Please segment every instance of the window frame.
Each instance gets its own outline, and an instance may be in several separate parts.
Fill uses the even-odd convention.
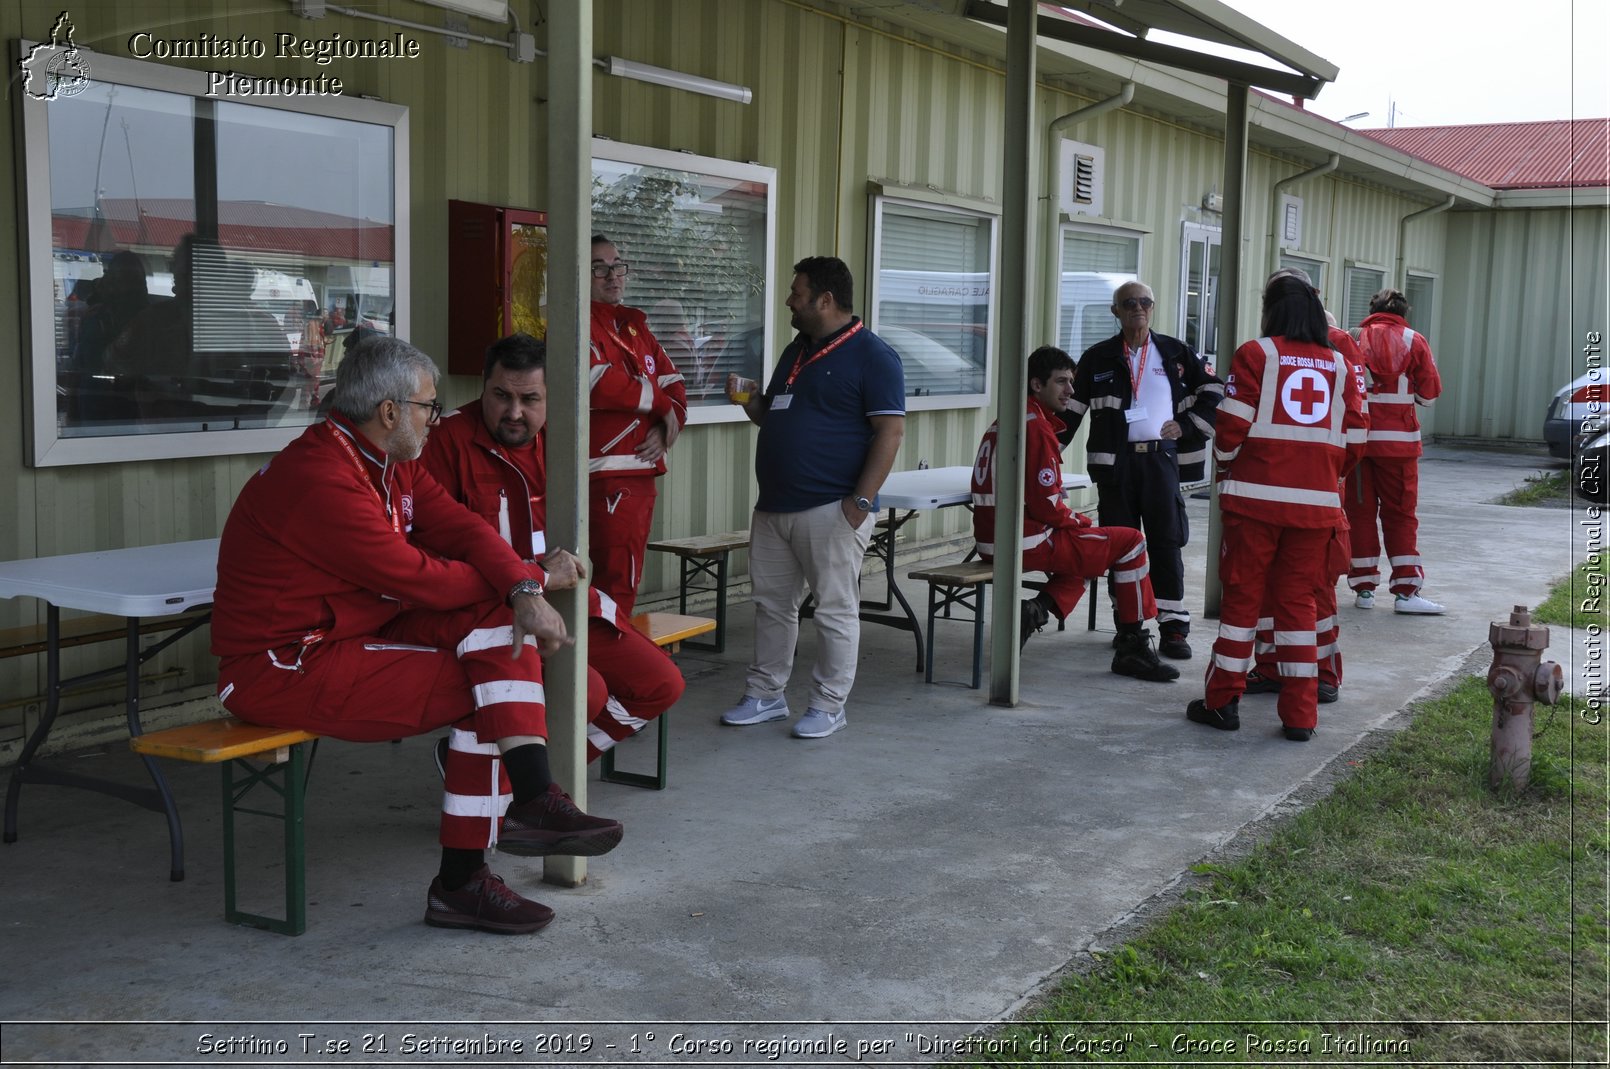
[[[1062,277],[1066,272],[1064,256],[1068,232],[1086,233],[1134,240],[1136,269],[1127,281],[1141,281],[1146,252],[1146,240],[1152,233],[1137,226],[1111,225],[1084,221],[1076,217],[1062,219],[1056,231],[1056,265],[1052,291],[1051,307],[1054,343],[1059,345],[1063,311],[1062,298]],[[1110,330],[1104,337],[1111,337],[1121,331],[1118,318],[1110,316],[1111,304],[1109,293],[1108,310],[1111,321]],[[1082,351],[1076,352],[1070,349],[1069,354],[1076,360],[1082,355]]]
[[[56,356],[54,349],[53,244],[48,102],[19,93],[21,244],[28,278],[23,305],[25,460],[33,468],[235,455],[278,451],[302,433],[307,424],[268,428],[61,438],[57,431]],[[409,116],[405,106],[348,96],[232,98],[230,103],[387,126],[392,129],[393,251],[393,334],[406,339],[411,322]],[[206,72],[96,53],[91,56],[93,80],[208,100]],[[23,56],[39,42],[24,41],[20,45]]]
[[[1439,295],[1437,291],[1441,273],[1430,270],[1410,267],[1405,272],[1403,291],[1406,299],[1415,280],[1419,280],[1429,287],[1431,298],[1429,311],[1416,315],[1417,306],[1413,300],[1409,301],[1411,307],[1409,319],[1414,330],[1430,340],[1433,326],[1437,320]],[[1415,325],[1413,319],[1420,318],[1420,325]]]
[[[1331,266],[1329,261],[1321,257],[1301,253],[1288,248],[1283,247],[1278,251],[1276,269],[1291,267],[1300,269],[1309,275],[1311,282],[1322,295],[1326,292],[1326,284],[1330,280]]]
[[[776,363],[776,290],[774,265],[777,251],[777,172],[775,168],[757,163],[743,163],[686,152],[659,149],[596,137],[591,142],[591,159],[611,162],[763,184],[766,190],[765,247],[762,263],[762,363],[758,380],[764,388]],[[749,420],[743,406],[727,403],[688,405],[686,425],[740,423]],[[633,307],[630,293],[628,289],[626,304]],[[623,258],[631,261],[629,250]],[[595,217],[593,230],[599,229]]]
[[[885,189],[872,193],[872,228],[869,237],[869,270],[865,286],[864,319],[874,334],[881,328],[878,291],[883,251],[883,229],[886,209],[892,205],[899,209],[898,214],[916,215],[957,216],[987,221],[989,228],[989,260],[987,272],[991,291],[987,303],[988,326],[982,392],[915,396],[906,390],[907,412],[987,408],[991,402],[998,349],[1000,229],[1000,212],[992,205],[971,202],[957,203],[964,199],[947,196],[933,199]]]
[[[1380,289],[1388,285],[1388,271],[1384,265],[1358,260],[1347,260],[1344,264],[1344,278],[1342,300],[1343,315],[1351,319],[1352,289],[1355,279],[1355,272],[1370,272],[1379,274],[1380,278],[1374,288],[1364,295],[1360,306],[1364,312],[1359,318],[1359,322],[1368,315],[1368,298]],[[1341,323],[1339,318],[1339,326],[1348,330],[1358,326],[1358,322]]]

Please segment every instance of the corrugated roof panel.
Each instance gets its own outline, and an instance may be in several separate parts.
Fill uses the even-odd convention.
[[[1359,132],[1399,150],[1498,189],[1593,187],[1610,184],[1610,118],[1533,122],[1363,130]]]

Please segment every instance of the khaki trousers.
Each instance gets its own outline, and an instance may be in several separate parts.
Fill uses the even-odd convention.
[[[798,612],[808,586],[816,601],[814,616],[818,639],[809,706],[831,713],[842,711],[854,681],[860,633],[859,608],[861,566],[874,528],[875,514],[868,513],[857,528],[845,520],[839,501],[792,514],[754,511],[751,528],[750,568],[755,612],[755,653],[747,678],[746,695],[770,700],[781,697],[790,677],[799,630]]]

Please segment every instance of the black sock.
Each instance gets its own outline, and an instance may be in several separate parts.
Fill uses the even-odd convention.
[[[516,747],[504,752],[501,756],[512,786],[512,804],[522,804],[544,793],[553,781],[546,745],[533,743]]]
[[[1142,622],[1139,621],[1130,623],[1117,623],[1117,632],[1120,637],[1127,636],[1138,636],[1142,630]]]
[[[443,889],[450,891],[458,891],[485,865],[484,851],[476,849],[464,849],[443,847],[439,876]]]

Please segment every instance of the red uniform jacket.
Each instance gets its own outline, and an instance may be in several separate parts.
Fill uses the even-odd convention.
[[[478,398],[446,415],[431,432],[421,461],[445,492],[468,507],[520,553],[539,560],[546,552],[545,527],[545,434],[540,432],[528,448],[510,449],[497,442],[487,430]],[[589,613],[623,630],[628,621],[618,612],[614,602],[595,588],[589,588]]]
[[[1066,429],[1061,419],[1049,411],[1034,396],[1027,399],[1027,424],[1024,441],[1026,482],[1022,550],[1026,552],[1050,540],[1054,529],[1091,526],[1090,519],[1072,511],[1063,498],[1060,445],[1056,435]],[[985,433],[976,456],[971,483],[975,541],[981,556],[994,556],[995,518],[995,470],[998,420]]]
[[[1422,455],[1421,434],[1416,405],[1428,406],[1441,394],[1441,381],[1430,348],[1423,335],[1412,330],[1401,316],[1383,312],[1370,314],[1362,323],[1359,345],[1369,377],[1370,422],[1366,452],[1368,456],[1413,458]]]
[[[616,475],[660,476],[666,469],[664,458],[652,464],[639,460],[633,452],[656,422],[666,424],[667,446],[679,435],[687,416],[686,392],[683,378],[647,327],[645,313],[627,306],[592,302],[590,386],[591,429],[588,470],[593,476]]]
[[[1306,528],[1335,527],[1343,520],[1338,484],[1362,454],[1366,426],[1362,408],[1363,383],[1346,357],[1329,347],[1281,338],[1260,338],[1243,344],[1235,352],[1218,417],[1214,448],[1219,470],[1219,499],[1222,512],[1245,515],[1275,525]]]
[[[314,635],[330,641],[373,634],[407,607],[451,610],[502,597],[523,578],[546,579],[541,566],[525,564],[485,523],[446,494],[420,463],[392,464],[338,415],[310,427],[248,480],[232,508],[221,539],[212,627],[212,653],[225,658],[298,644]]]

